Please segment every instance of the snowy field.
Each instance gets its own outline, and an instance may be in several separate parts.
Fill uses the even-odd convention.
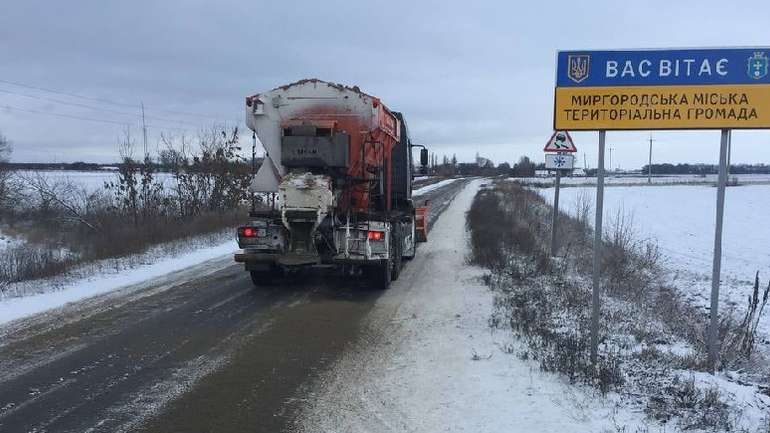
[[[23,179],[33,179],[41,176],[51,183],[58,181],[68,182],[81,187],[90,192],[103,189],[106,182],[117,182],[118,176],[116,171],[80,171],[58,170],[21,170],[14,172],[17,176]],[[157,180],[162,180],[165,186],[170,186],[169,181],[173,180],[173,175],[169,173],[155,173],[154,176]]]
[[[698,184],[715,184],[717,180],[717,175],[707,175],[703,176],[693,175],[662,175],[662,176],[652,176],[652,183],[667,184],[679,184],[683,185]],[[605,184],[610,185],[640,185],[647,184],[648,180],[647,176],[641,175],[627,176],[629,175],[616,175],[608,174],[605,178]],[[770,184],[770,174],[752,174],[748,175],[729,175],[730,181],[736,181],[740,184]],[[563,177],[560,182],[564,185],[596,185],[596,177]],[[511,180],[516,180],[528,184],[551,184],[555,181],[553,177],[534,177],[530,178],[511,178]]]
[[[708,186],[619,186],[605,189],[605,228],[610,227],[618,212],[633,218],[633,226],[638,238],[656,242],[664,256],[664,263],[672,272],[671,276],[675,284],[690,300],[704,307],[709,304],[715,221],[716,188]],[[747,296],[752,292],[755,272],[760,271],[761,284],[766,286],[770,275],[770,232],[765,224],[770,211],[770,185],[748,185],[728,188],[726,192],[722,269],[723,284],[720,295],[722,308],[738,307],[740,312],[744,310]],[[560,209],[573,215],[578,201],[587,198],[591,204],[595,202],[595,188],[591,187],[562,188],[560,196]],[[770,315],[766,314],[762,325],[764,334],[770,334]],[[552,204],[553,188],[539,190]]]

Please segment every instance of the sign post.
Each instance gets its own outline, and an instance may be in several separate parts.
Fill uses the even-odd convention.
[[[718,326],[718,302],[720,286],[721,270],[722,238],[723,228],[725,193],[727,178],[727,152],[731,134],[730,130],[726,129],[721,131],[719,170],[717,189],[716,222],[712,276],[710,315],[710,326],[708,336],[708,347],[709,351],[708,366],[712,373],[715,371],[719,355]]]
[[[652,133],[650,133],[649,142],[649,150],[648,171],[648,184],[651,184],[652,170],[652,150],[653,142]]]
[[[545,153],[545,167],[549,170],[555,170],[556,174],[553,210],[552,219],[552,228],[550,249],[550,253],[552,257],[556,256],[558,249],[558,226],[559,200],[561,177],[562,170],[572,170],[574,167],[574,155],[567,153],[575,153],[577,150],[571,137],[567,131],[555,131],[544,147],[544,152],[558,152],[554,154]]]
[[[605,137],[607,130],[653,130],[708,129],[722,131],[713,264],[709,337],[709,365],[713,373],[718,363],[719,350],[718,331],[718,301],[721,266],[721,246],[731,129],[770,129],[770,47],[746,48],[585,51],[558,51],[554,111],[554,130],[599,131],[599,166],[597,172],[597,196],[594,246],[591,345],[591,360],[595,365],[598,355],[598,332],[600,299]],[[651,167],[651,138],[649,163]],[[651,170],[647,178],[651,183]]]
[[[556,170],[555,187],[553,208],[552,221],[552,228],[551,239],[550,252],[552,257],[555,257],[557,253],[557,235],[558,225],[559,203],[560,186],[561,174],[561,170]]]
[[[603,226],[604,173],[605,151],[606,132],[602,129],[599,133],[599,149],[597,173],[596,208],[594,232],[592,272],[592,304],[591,327],[591,361],[592,365],[596,365],[598,353],[601,283],[601,258]]]

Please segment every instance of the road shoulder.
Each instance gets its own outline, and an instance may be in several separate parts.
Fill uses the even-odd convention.
[[[582,389],[571,386],[555,376],[542,374],[534,362],[521,360],[504,352],[515,343],[509,336],[494,333],[487,324],[493,308],[494,296],[479,280],[483,270],[466,264],[467,236],[465,229],[465,214],[483,181],[477,180],[470,183],[455,199],[435,225],[429,241],[404,271],[400,280],[379,300],[368,316],[359,340],[307,394],[307,405],[297,422],[301,431],[309,432],[476,431],[600,431],[605,427],[612,426],[615,407],[610,399],[594,399]]]

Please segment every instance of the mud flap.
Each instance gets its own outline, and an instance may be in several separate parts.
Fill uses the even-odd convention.
[[[428,229],[427,224],[427,219],[428,207],[419,207],[415,209],[415,233],[417,242],[427,242]]]

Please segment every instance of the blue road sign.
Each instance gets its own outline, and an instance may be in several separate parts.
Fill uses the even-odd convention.
[[[770,84],[769,61],[770,47],[752,48],[700,49],[600,51],[559,51],[558,56],[556,86],[561,87],[694,85],[721,84]]]
[[[770,129],[770,47],[753,48],[638,50],[596,51],[562,51],[558,52],[554,111],[554,129],[561,130],[738,129]]]

